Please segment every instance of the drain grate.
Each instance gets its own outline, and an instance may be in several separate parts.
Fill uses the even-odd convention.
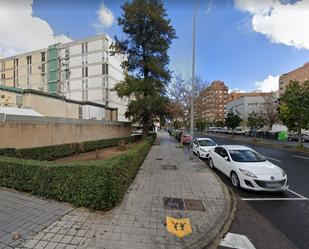
[[[177,168],[177,166],[175,165],[161,165],[162,168],[166,170],[176,170]]]
[[[156,160],[164,160],[161,158],[156,158]]]
[[[166,209],[173,210],[179,210],[186,211],[184,210],[201,211],[206,211],[206,209],[202,201],[200,200],[189,199],[173,198],[167,197],[163,197],[164,204],[164,208]]]
[[[201,200],[185,199],[184,200],[185,206],[187,210],[200,211],[206,211],[205,207],[202,201]]]
[[[183,199],[179,198],[173,198],[165,197],[163,198],[164,202],[164,208],[166,209],[179,210],[183,210],[184,212],[185,208],[185,205]]]

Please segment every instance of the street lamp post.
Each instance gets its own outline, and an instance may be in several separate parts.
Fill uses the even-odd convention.
[[[193,15],[193,25],[192,40],[193,44],[192,45],[192,73],[191,100],[191,106],[190,125],[190,131],[192,140],[191,143],[191,148],[194,136],[194,106],[195,88],[195,42],[196,24],[196,17],[197,1],[195,1],[195,3]]]

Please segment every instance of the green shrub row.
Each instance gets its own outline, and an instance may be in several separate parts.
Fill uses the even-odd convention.
[[[9,157],[0,157],[0,186],[12,188],[48,198],[54,199],[71,203],[77,206],[82,206],[94,209],[104,210],[108,210],[114,207],[120,202],[132,181],[135,177],[155,138],[156,137],[152,136],[142,140],[123,154],[104,160],[79,162],[61,163],[21,159]]]
[[[48,161],[57,159],[73,155],[91,151],[98,149],[109,148],[107,147],[117,146],[120,141],[124,140],[128,142],[133,142],[141,138],[141,136],[135,136],[133,137],[127,137],[107,139],[83,142],[79,143],[75,143],[55,145],[39,147],[19,149],[9,148],[0,149],[0,156],[5,156],[21,158],[25,159],[44,160],[48,160]]]

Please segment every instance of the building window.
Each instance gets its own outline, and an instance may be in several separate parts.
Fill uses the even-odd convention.
[[[42,64],[41,67],[41,73],[45,73],[45,64]]]
[[[82,70],[82,77],[88,77],[88,67],[83,67]]]
[[[69,57],[69,49],[67,49],[69,48],[65,49],[65,57]]]
[[[5,74],[3,72],[1,75],[1,79],[5,79]]]
[[[88,43],[86,42],[84,43],[82,43],[82,53],[87,53],[88,51]]]
[[[41,52],[41,61],[44,62],[45,60],[45,52]]]
[[[28,65],[32,64],[32,60],[31,56],[27,56],[26,59],[27,57],[27,65]]]
[[[109,64],[105,63],[103,64],[102,65],[102,74],[104,75],[108,75],[108,65]]]
[[[14,62],[14,67],[18,67],[18,59],[15,59]]]

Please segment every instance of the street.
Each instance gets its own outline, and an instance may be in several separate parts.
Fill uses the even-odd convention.
[[[216,170],[216,172],[227,186],[233,189],[236,194],[238,201],[238,208],[235,220],[230,228],[230,232],[242,234],[246,235],[257,248],[299,248],[304,249],[309,247],[308,230],[309,232],[309,202],[307,198],[309,195],[309,183],[308,179],[309,171],[309,153],[294,152],[283,149],[264,147],[247,143],[243,141],[229,140],[214,135],[197,133],[195,137],[209,137],[219,144],[241,144],[252,148],[261,154],[265,156],[268,160],[284,169],[288,174],[290,189],[283,193],[258,193],[233,188],[228,178]]]

